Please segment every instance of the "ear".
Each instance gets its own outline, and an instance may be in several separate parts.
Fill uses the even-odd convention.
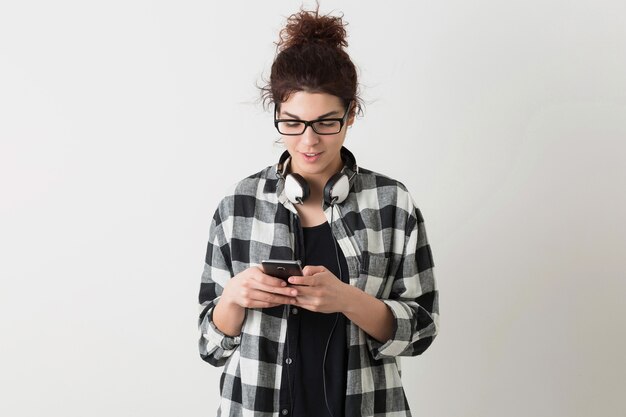
[[[352,126],[355,120],[356,114],[356,101],[352,100],[349,107],[349,114],[345,124],[349,127],[351,127]]]
[[[351,127],[353,124],[355,120],[356,113],[357,112],[353,111],[352,112],[348,117],[346,121],[346,125],[349,127]]]

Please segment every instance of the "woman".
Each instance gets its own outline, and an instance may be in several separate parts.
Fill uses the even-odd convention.
[[[361,110],[355,67],[344,49],[346,33],[341,18],[302,10],[290,17],[282,33],[268,86],[264,88],[264,98],[274,103],[274,122],[287,149],[277,163],[239,182],[219,205],[213,217],[200,292],[200,355],[209,364],[225,367],[220,382],[221,399],[218,416],[356,416],[411,415],[400,378],[399,357],[419,355],[429,347],[438,331],[438,295],[433,274],[433,261],[421,213],[402,183],[358,166],[354,156],[343,146],[347,130]],[[268,259],[301,260],[304,276],[290,276],[289,283],[264,273],[261,262]]]

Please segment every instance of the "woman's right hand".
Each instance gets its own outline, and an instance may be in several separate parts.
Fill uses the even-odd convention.
[[[235,304],[244,308],[267,308],[287,304],[293,304],[298,293],[296,289],[292,287],[288,287],[286,282],[281,279],[265,274],[261,268],[255,266],[247,269],[239,273],[229,280],[223,291],[222,300],[230,304]]]
[[[288,286],[283,280],[267,275],[258,267],[250,267],[236,275],[228,281],[216,306],[213,313],[213,320],[215,324],[225,335],[234,336],[240,334],[244,319],[246,308],[263,308],[274,307],[285,304],[294,304],[297,293],[296,289]]]

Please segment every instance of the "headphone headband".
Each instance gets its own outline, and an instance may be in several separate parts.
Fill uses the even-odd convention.
[[[344,165],[340,172],[336,173],[329,179],[324,188],[324,201],[330,205],[343,202],[348,196],[354,176],[360,172],[354,156],[348,149],[342,146],[340,152]],[[283,181],[284,186],[283,189],[288,199],[295,204],[303,204],[304,200],[309,196],[309,187],[304,178],[295,173],[287,174],[288,160],[290,163],[290,155],[288,151],[284,151],[280,157],[279,161],[276,166],[276,176]],[[352,174],[349,177],[346,169],[351,170]]]
[[[351,169],[354,173],[350,178],[359,173],[359,169],[354,156],[351,151],[343,146],[340,150],[341,157],[344,162],[344,167]],[[288,166],[284,163],[291,157],[289,153],[286,149],[281,155],[277,164],[276,172],[279,177],[284,178]]]

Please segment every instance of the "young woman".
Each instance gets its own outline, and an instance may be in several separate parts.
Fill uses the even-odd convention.
[[[274,122],[286,149],[278,162],[239,182],[220,203],[212,219],[199,299],[202,309],[199,320],[201,357],[212,365],[224,367],[220,383],[221,399],[218,416],[410,416],[410,412],[400,377],[399,356],[416,356],[428,349],[438,331],[438,294],[433,273],[433,260],[421,213],[402,183],[358,166],[355,157],[343,146],[348,128],[361,110],[355,67],[344,49],[346,33],[341,18],[303,10],[291,16],[281,34],[269,81],[262,96],[274,104]],[[261,262],[269,259],[302,261],[303,276],[292,276],[286,281],[265,273]]]

